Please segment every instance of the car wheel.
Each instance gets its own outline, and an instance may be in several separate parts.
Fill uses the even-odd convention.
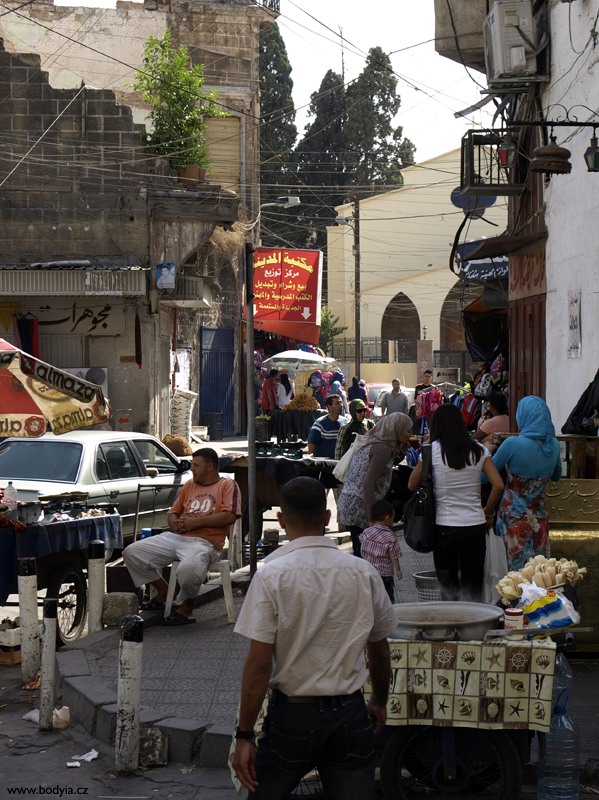
[[[85,627],[87,608],[87,589],[85,577],[80,567],[73,563],[67,563],[58,567],[50,577],[46,597],[57,598],[57,646],[69,643],[80,637]]]

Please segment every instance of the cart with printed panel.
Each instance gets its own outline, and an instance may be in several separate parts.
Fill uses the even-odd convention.
[[[392,682],[387,709],[389,733],[381,761],[381,783],[385,799],[448,796],[513,800],[520,792],[522,766],[528,759],[529,731],[548,732],[550,728],[555,646],[549,638],[538,641],[420,641],[390,640]]]

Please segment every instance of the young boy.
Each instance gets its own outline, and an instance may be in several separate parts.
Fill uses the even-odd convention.
[[[395,534],[391,530],[394,519],[394,510],[391,504],[385,500],[379,500],[372,505],[370,517],[370,526],[360,534],[361,556],[378,570],[390,599],[393,604],[395,602],[393,572],[398,578],[402,577],[399,563],[400,551]]]

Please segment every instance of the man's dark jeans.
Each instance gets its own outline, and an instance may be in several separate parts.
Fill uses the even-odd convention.
[[[317,766],[328,800],[374,800],[374,740],[363,697],[359,692],[343,698],[327,698],[307,703],[289,703],[275,691],[269,706],[264,728],[265,734],[259,741],[256,759],[256,770],[259,789],[249,797],[253,800],[286,800],[304,775]]]

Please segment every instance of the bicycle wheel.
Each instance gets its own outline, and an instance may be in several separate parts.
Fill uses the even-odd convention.
[[[57,599],[57,646],[71,642],[80,637],[85,627],[87,607],[87,592],[86,581],[81,569],[75,563],[67,563],[57,568],[51,575],[46,596]]]
[[[502,731],[488,731],[481,729],[422,727],[395,728],[385,747],[381,764],[381,784],[385,800],[416,800],[420,798],[431,800],[449,795],[490,800],[513,800],[519,796],[521,780],[521,769],[518,753],[508,734]],[[452,750],[455,750],[455,770],[451,778],[447,776],[447,765],[453,765]]]

